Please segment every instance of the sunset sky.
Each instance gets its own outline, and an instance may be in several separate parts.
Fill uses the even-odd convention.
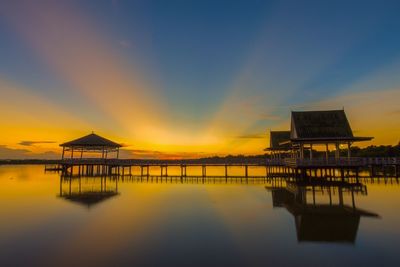
[[[132,1],[126,0],[58,1],[0,0],[0,158],[58,158],[61,151],[58,144],[93,132],[124,144],[123,157],[165,158],[194,157],[233,154],[261,154],[268,143],[268,130],[289,130],[290,110],[333,109],[345,109],[356,136],[374,136],[375,140],[359,145],[384,144],[397,144],[400,140],[400,1],[199,1]]]

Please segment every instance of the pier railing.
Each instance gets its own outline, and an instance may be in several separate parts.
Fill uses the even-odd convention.
[[[97,165],[120,166],[159,166],[163,165],[172,166],[221,166],[225,165],[230,166],[283,166],[295,168],[310,167],[356,167],[377,166],[400,165],[400,158],[390,157],[364,158],[356,157],[352,157],[350,158],[324,158],[304,159],[296,158],[274,159],[257,158],[253,159],[240,159],[228,160],[224,159],[208,160],[210,159],[202,160],[150,160],[128,159],[110,159],[88,158],[82,159],[78,158],[74,159],[64,159],[58,163],[62,165]]]
[[[162,165],[175,166],[185,165],[192,166],[200,166],[204,165],[213,166],[213,165],[218,166],[228,165],[239,166],[255,166],[276,165],[280,164],[283,165],[283,160],[271,160],[263,158],[245,159],[230,159],[232,160],[220,159],[189,160],[152,160],[130,159],[111,159],[89,158],[79,159],[81,158],[74,158],[72,159],[64,159],[60,161],[60,164],[65,165],[97,165],[120,166],[158,166]]]
[[[395,165],[400,165],[400,158],[391,157],[369,158],[351,157],[353,158],[320,158],[310,159],[288,158],[284,159],[284,165],[290,167],[296,168],[303,167],[363,167],[376,165],[380,166]]]

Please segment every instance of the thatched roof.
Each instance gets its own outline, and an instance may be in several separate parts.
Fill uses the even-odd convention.
[[[283,151],[290,150],[290,144],[285,144],[281,145],[280,143],[289,141],[290,139],[290,131],[270,131],[270,147],[266,149],[269,150],[276,150]]]
[[[66,147],[100,147],[117,148],[123,146],[119,144],[105,138],[93,133],[91,133],[91,134],[62,144],[59,146]]]
[[[291,140],[337,140],[360,141],[373,139],[370,137],[354,137],[352,130],[345,114],[344,110],[331,110],[327,111],[293,111],[291,115]]]

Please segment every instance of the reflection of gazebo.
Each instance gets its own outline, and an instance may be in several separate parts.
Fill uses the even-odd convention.
[[[86,178],[82,179],[81,177],[77,178],[67,178],[65,177],[60,179],[60,188],[59,197],[72,202],[86,206],[89,208],[93,206],[118,195],[118,180],[116,180],[111,183],[107,183],[107,177],[96,177]],[[67,188],[62,184],[67,183]]]
[[[281,154],[287,152],[291,150],[290,144],[288,142],[290,139],[290,131],[270,131],[270,143],[269,147],[264,150],[270,152],[272,158],[281,158]],[[285,143],[283,144],[280,143]]]
[[[357,185],[338,183],[306,183],[290,182],[286,187],[274,188],[267,188],[272,192],[273,204],[274,207],[284,207],[294,216],[298,241],[321,242],[355,243],[359,224],[361,216],[374,217],[378,217],[378,215],[355,207],[354,192],[366,193],[366,189]],[[318,203],[315,196],[319,191],[325,195],[330,194],[330,203]],[[346,191],[352,195],[352,204],[348,205],[343,202],[343,195]],[[333,190],[339,199],[339,203],[332,203],[331,194]],[[313,195],[308,197],[307,192]],[[312,200],[310,204],[308,198]]]
[[[109,153],[116,152],[116,158],[120,157],[119,156],[119,150],[121,146],[120,144],[114,142],[93,133],[88,135],[59,145],[63,148],[62,157],[64,160],[65,152],[70,151],[70,159],[74,158],[74,152],[78,152],[82,159],[84,152],[95,153],[101,153],[101,159],[107,159]]]

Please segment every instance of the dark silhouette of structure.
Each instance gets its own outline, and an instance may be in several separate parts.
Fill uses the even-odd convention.
[[[269,147],[265,149],[265,151],[269,151],[272,159],[281,159],[283,154],[285,154],[291,151],[291,147],[289,142],[288,141],[290,140],[291,132],[289,131],[270,131],[270,143]]]
[[[266,189],[272,192],[273,206],[286,208],[293,216],[295,221],[298,242],[322,242],[355,243],[359,224],[361,217],[379,217],[377,214],[360,209],[356,207],[355,199],[355,195],[360,194],[367,194],[366,186],[359,183],[354,184],[336,181],[313,181],[307,181],[287,182],[285,186],[273,186]],[[317,195],[322,196],[329,196],[329,204],[324,201],[319,202]],[[349,194],[351,197],[351,204],[345,204],[343,194]],[[334,197],[338,197],[335,203]]]
[[[123,146],[119,144],[98,135],[92,132],[91,134],[62,144],[59,146],[63,147],[62,158],[63,160],[65,157],[65,152],[70,152],[70,158],[74,160],[74,152],[78,152],[80,156],[79,158],[82,159],[84,152],[95,153],[101,153],[101,159],[107,159],[109,153],[114,152],[116,153],[115,158],[119,158],[119,149]]]
[[[65,177],[61,176],[60,181],[60,188],[59,197],[64,199],[90,208],[100,203],[119,195],[118,190],[118,179],[113,179],[105,177],[85,177],[83,180],[82,177]]]
[[[348,157],[351,158],[350,149],[352,143],[360,141],[368,141],[374,138],[372,137],[358,137],[354,136],[344,110],[331,110],[327,111],[293,111],[291,114],[291,123],[290,138],[288,141],[280,143],[280,145],[290,144],[293,151],[299,151],[299,158],[304,159],[304,150],[309,149],[309,155],[311,160],[313,156],[312,150],[315,145],[323,145],[326,149],[326,160],[329,156],[329,145],[335,145],[335,158],[338,159],[340,155],[340,145],[347,145]]]

